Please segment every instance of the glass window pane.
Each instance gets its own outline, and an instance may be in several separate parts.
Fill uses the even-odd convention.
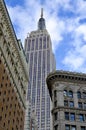
[[[65,125],[65,130],[70,130],[70,126],[69,125]]]
[[[67,112],[65,112],[65,119],[68,120],[69,120],[69,113]]]
[[[82,102],[78,102],[78,106],[79,108],[83,108]]]
[[[75,114],[74,113],[70,113],[70,120],[73,121],[75,120]]]
[[[64,106],[68,106],[68,101],[66,100],[64,100]]]
[[[69,91],[68,96],[71,98],[73,98],[73,92],[71,91]]]
[[[81,114],[79,116],[80,121],[84,121],[84,116],[85,115]]]
[[[76,126],[71,126],[71,130],[76,130]]]
[[[74,102],[72,101],[70,101],[69,104],[70,107],[74,107]]]
[[[86,92],[83,92],[83,98],[85,98],[86,100]]]
[[[86,109],[86,103],[84,103],[84,109]]]
[[[85,126],[81,126],[81,130],[85,130]]]
[[[67,96],[67,90],[64,90],[64,96]]]
[[[77,97],[80,98],[81,98],[81,92],[79,90],[77,93]]]

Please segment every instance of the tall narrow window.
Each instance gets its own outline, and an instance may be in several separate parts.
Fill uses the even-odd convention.
[[[82,102],[78,102],[78,106],[81,110],[83,107]]]
[[[81,126],[81,130],[85,130],[85,126]]]
[[[79,118],[81,122],[84,121],[84,116],[85,115],[81,114],[80,113]]]
[[[80,100],[81,96],[81,92],[79,90],[77,93],[77,96]]]
[[[72,101],[70,101],[69,104],[70,107],[74,107],[74,102]]]
[[[71,130],[76,130],[76,126],[71,126]]]
[[[84,103],[84,109],[86,109],[86,103]]]
[[[65,130],[70,130],[70,125],[65,125]]]
[[[71,91],[69,91],[68,96],[71,98],[73,98],[73,92]]]
[[[69,113],[67,112],[65,112],[65,119],[68,120],[69,120]]]
[[[75,114],[74,113],[70,113],[70,120],[73,121],[75,120]]]
[[[67,106],[68,108],[68,101],[66,100],[64,100],[64,106]]]
[[[64,90],[64,96],[67,96],[67,90]]]

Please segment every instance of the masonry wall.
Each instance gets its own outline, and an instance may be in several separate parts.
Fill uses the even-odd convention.
[[[85,130],[86,128],[86,88],[85,84],[75,83],[73,83],[67,82],[58,81],[53,84],[52,96],[53,104],[52,114],[53,118],[53,126],[54,130]],[[81,96],[78,95],[78,91],[79,92]]]
[[[21,107],[19,100],[17,96],[14,88],[15,86],[12,85],[8,74],[7,75],[6,69],[2,61],[1,60],[0,58],[0,130],[24,130],[24,109],[22,109],[22,105]]]

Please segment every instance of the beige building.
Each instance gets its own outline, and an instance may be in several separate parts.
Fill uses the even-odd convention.
[[[51,73],[50,73],[47,78],[47,83],[51,99],[52,99],[53,108],[52,108],[53,126],[53,130],[86,130],[86,74],[80,73],[71,72],[63,71],[56,71]]]
[[[26,104],[25,106],[26,98],[26,91],[28,83],[28,75],[27,70],[28,66],[26,61],[24,53],[23,48],[20,41],[18,40],[17,40],[12,24],[7,11],[5,4],[3,0],[0,0],[0,130],[24,130],[24,126],[25,110]]]
[[[51,102],[48,89],[47,90],[46,79],[47,75],[54,70],[55,70],[55,60],[54,55],[52,51],[52,44],[50,36],[46,28],[45,21],[45,19],[43,17],[43,9],[41,12],[41,16],[38,21],[38,29],[34,31],[33,30],[25,40],[25,52],[28,60],[29,66],[28,74],[29,73],[28,97],[31,98],[31,111],[34,110],[35,110],[36,115],[38,123],[38,126],[39,130],[52,130],[51,127],[51,112],[50,114],[51,108]]]

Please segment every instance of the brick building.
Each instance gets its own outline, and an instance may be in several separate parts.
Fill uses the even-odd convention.
[[[27,71],[28,65],[26,61],[24,53],[23,48],[20,41],[18,40],[17,40],[12,24],[7,10],[5,4],[3,0],[0,0],[0,130],[24,130],[24,122],[25,110],[26,92],[27,87],[28,83],[28,75]]]

